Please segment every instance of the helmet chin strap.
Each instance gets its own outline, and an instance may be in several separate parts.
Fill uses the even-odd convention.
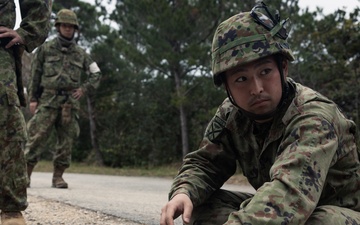
[[[230,92],[226,82],[224,82],[226,87],[226,90],[228,97],[233,105],[237,107],[242,113],[250,119],[256,121],[267,120],[273,118],[273,117],[284,104],[285,103],[285,99],[288,94],[289,90],[289,88],[284,76],[284,72],[282,66],[282,61],[283,63],[282,57],[275,57],[276,62],[278,67],[281,79],[282,87],[282,94],[280,102],[274,110],[263,114],[256,114],[245,110],[236,104]]]

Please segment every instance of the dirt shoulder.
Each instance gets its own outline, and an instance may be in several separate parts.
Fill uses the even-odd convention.
[[[132,222],[127,220],[108,215],[102,213],[89,210],[74,206],[64,203],[50,200],[39,197],[28,195],[28,199],[29,205],[27,209],[23,212],[27,225],[93,225],[97,224],[106,225],[141,225],[138,223]]]

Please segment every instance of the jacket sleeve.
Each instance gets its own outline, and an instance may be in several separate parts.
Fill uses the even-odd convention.
[[[16,31],[21,37],[25,43],[25,47],[28,52],[32,52],[33,50],[44,42],[47,37],[50,26],[49,23],[49,19],[51,11],[52,0],[19,0],[22,19],[20,26]]]
[[[40,47],[39,47],[36,52],[34,58],[32,62],[31,71],[31,76],[29,82],[29,86],[28,84],[30,102],[37,102],[40,97],[42,91],[40,86],[41,82],[41,78],[43,73],[44,55],[44,51],[45,45],[44,45]]]
[[[228,101],[225,101],[226,103],[219,107],[217,112],[209,124],[207,128],[203,139],[198,150],[188,154],[184,159],[183,164],[179,172],[174,181],[169,194],[169,199],[173,198],[176,195],[182,193],[188,195],[192,201],[193,205],[196,206],[204,202],[214,191],[219,189],[236,171],[236,158],[232,151],[225,151],[228,145],[223,140],[221,143],[216,141],[218,137],[225,135],[227,131],[225,127],[227,114],[231,109],[225,106]]]
[[[88,54],[84,52],[85,56],[84,68],[85,67],[86,68],[86,72],[88,75],[88,77],[81,86],[81,87],[85,94],[90,94],[94,92],[98,87],[100,85],[100,81],[101,77],[102,76],[101,71],[97,64]]]
[[[327,174],[332,163],[339,144],[338,135],[330,121],[319,115],[309,113],[296,116],[288,125],[285,131],[283,141],[278,150],[278,156],[270,170],[270,176],[271,180],[259,188],[252,199],[241,204],[239,211],[231,213],[226,225],[234,225],[247,224],[251,225],[264,224],[272,225],[285,224],[295,224],[300,225],[305,223],[316,207],[325,185]]]

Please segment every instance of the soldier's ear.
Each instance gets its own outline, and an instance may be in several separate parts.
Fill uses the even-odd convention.
[[[289,61],[287,59],[283,59],[282,62],[282,66],[285,79],[288,75],[288,69]]]

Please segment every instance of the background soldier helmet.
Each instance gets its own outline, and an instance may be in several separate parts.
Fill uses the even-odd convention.
[[[285,25],[289,24],[289,19],[281,22],[278,14],[272,15],[268,10],[265,4],[261,3],[259,5],[255,6],[251,12],[242,12],[229,18],[219,25],[215,33],[212,45],[212,65],[213,79],[216,86],[220,86],[222,83],[222,73],[237,66],[242,65],[260,58],[279,53],[284,55],[289,61],[293,61],[294,57],[289,45],[286,41],[288,34]],[[265,9],[268,16],[262,13],[258,12],[258,9]]]
[[[75,29],[79,29],[79,26],[76,14],[71,10],[67,9],[61,9],[57,14],[57,16],[55,20],[55,26],[60,25],[62,23],[70,24],[75,26]]]

